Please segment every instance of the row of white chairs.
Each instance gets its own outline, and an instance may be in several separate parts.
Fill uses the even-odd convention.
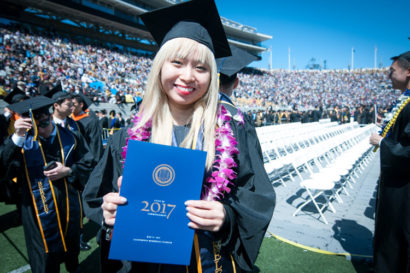
[[[283,179],[288,178],[294,181],[292,174],[297,173],[297,169],[308,155],[310,155],[309,150],[322,149],[321,146],[327,141],[331,140],[338,135],[343,134],[358,127],[358,125],[353,123],[344,125],[328,127],[314,128],[314,130],[300,132],[296,135],[291,137],[283,138],[261,144],[264,157],[265,167],[266,170],[271,179],[275,182],[280,181],[285,187],[286,185]]]
[[[374,129],[371,125],[366,127],[357,129],[351,132],[347,135],[343,135],[346,139],[342,140],[340,135],[333,144],[327,143],[330,146],[324,146],[322,150],[313,151],[311,155],[312,159],[305,161],[302,165],[306,171],[305,177],[298,172],[301,179],[300,186],[305,189],[308,195],[305,201],[299,205],[293,215],[295,217],[307,204],[312,203],[319,214],[319,219],[322,219],[324,223],[329,224],[323,213],[325,209],[329,208],[332,212],[337,213],[331,201],[335,200],[340,203],[344,203],[341,196],[342,193],[349,195],[348,188],[352,189],[353,185],[360,174],[373,156],[372,147],[369,143],[368,138],[370,134]],[[320,205],[318,201],[321,198],[325,200]]]
[[[307,123],[302,123],[298,122],[296,123],[291,123],[280,125],[274,125],[255,128],[260,142],[263,146],[264,143],[275,142],[278,140],[283,139],[301,134],[308,132],[319,131],[325,128],[338,126],[337,122],[329,122],[323,123],[319,122]]]
[[[264,156],[265,168],[273,184],[279,182],[286,187],[285,179],[295,181],[294,175],[300,179],[300,187],[306,190],[308,196],[304,202],[298,206],[293,215],[296,216],[309,202],[313,204],[324,223],[329,223],[322,212],[328,208],[333,212],[337,212],[332,204],[333,199],[342,204],[341,194],[349,195],[348,188],[352,188],[358,176],[373,154],[370,152],[371,148],[368,142],[368,137],[375,129],[375,125],[369,125],[365,127],[361,127],[356,123],[337,125],[329,123],[319,123],[293,128],[291,133],[285,130],[280,134],[274,134],[269,140],[266,134],[258,132],[262,139],[260,140]],[[317,201],[324,198],[322,205]],[[288,125],[288,129],[293,126]]]

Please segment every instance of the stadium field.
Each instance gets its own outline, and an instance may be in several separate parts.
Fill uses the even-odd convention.
[[[256,264],[257,268],[254,272],[269,273],[273,272],[288,273],[350,273],[359,272],[361,273],[370,272],[370,266],[364,261],[350,261],[342,256],[331,256],[307,251],[287,244],[272,238],[265,238]],[[15,273],[30,272],[24,238],[23,229],[16,219],[17,213],[15,205],[7,205],[0,203],[0,245],[2,252],[0,256],[0,273]],[[95,239],[95,235],[98,227],[91,222],[86,222],[84,228],[85,239],[88,239],[92,249],[88,251],[84,251],[80,253],[80,261],[83,272],[99,272],[99,250]],[[67,272],[62,264],[61,272]]]

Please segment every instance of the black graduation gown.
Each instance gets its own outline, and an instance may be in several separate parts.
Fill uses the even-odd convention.
[[[65,238],[67,246],[67,253],[52,253],[46,254],[37,219],[32,199],[25,172],[25,165],[21,151],[22,148],[15,145],[9,136],[0,148],[0,158],[1,168],[7,169],[6,178],[10,178],[17,177],[17,183],[21,191],[21,213],[25,236],[27,250],[33,272],[43,272],[43,268],[47,268],[47,272],[55,272],[61,262],[65,261],[70,270],[74,270],[78,264],[80,215],[78,215],[78,222],[74,223],[79,229],[69,229],[78,231],[65,234]],[[82,183],[87,179],[92,167],[92,156],[81,134],[72,131],[72,133],[76,139],[76,147],[72,152],[73,157],[72,176],[67,179],[68,192],[76,192],[82,189],[84,185]],[[60,214],[61,226],[65,226],[67,217],[66,202],[67,198],[65,184],[61,179],[53,182],[53,188],[58,208]],[[49,144],[43,143],[43,147],[47,161],[56,160],[61,161],[61,155],[57,138],[55,138],[53,144]],[[68,130],[59,126],[59,130]]]
[[[99,120],[99,121],[101,128],[106,129],[108,129],[108,118],[105,116],[100,119]]]
[[[375,225],[374,248],[375,271],[380,272],[387,273],[391,272],[400,273],[410,272],[410,174],[409,170],[410,162],[410,103],[402,111],[398,117],[390,135],[382,140],[380,150],[381,171],[377,199]]]
[[[256,149],[251,149],[249,144],[257,146],[258,140],[247,141],[253,137],[249,130],[232,119],[230,123],[238,144],[239,154],[237,160],[239,168],[238,176],[235,181],[236,187],[222,201],[226,211],[226,219],[223,230],[220,234],[215,234],[216,237],[221,239],[222,247],[230,251],[238,267],[243,271],[251,271],[258,254],[259,249],[272,215],[275,203],[275,195],[264,168],[260,151]],[[83,193],[85,215],[95,222],[101,225],[103,220],[101,205],[103,196],[108,193],[118,191],[117,182],[118,177],[122,175],[121,153],[127,136],[127,129],[125,128],[113,135],[109,140],[102,158],[90,176]],[[124,261],[122,269],[115,269],[119,272],[138,272],[137,268]],[[157,268],[151,263],[150,268],[138,269],[142,272],[156,272]],[[103,263],[102,267],[105,272],[110,272],[109,265]],[[230,114],[235,116],[236,112]]]
[[[103,153],[102,136],[102,129],[98,119],[94,112],[90,111],[87,116],[84,117],[77,121],[79,125],[81,133],[84,137],[88,145],[90,150],[94,157],[95,164],[97,164]]]
[[[7,138],[8,134],[7,132],[9,124],[9,120],[2,114],[0,114],[0,143],[4,143],[2,142]]]
[[[7,166],[0,166],[0,202],[4,202],[8,204],[18,203],[18,186],[10,179],[4,177],[4,176],[7,171]],[[2,114],[0,114],[0,146],[7,139],[8,135],[9,119],[8,119]]]

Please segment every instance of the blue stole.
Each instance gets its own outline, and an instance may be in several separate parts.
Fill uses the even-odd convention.
[[[59,211],[52,181],[43,175],[43,167],[47,164],[44,152],[40,141],[34,139],[34,135],[28,135],[24,143],[22,151],[25,164],[25,170],[28,186],[32,197],[33,205],[39,228],[43,241],[46,253],[53,252],[67,251],[65,239],[65,235],[73,232],[72,229],[78,229],[80,226],[81,213],[79,192],[72,187],[68,187],[68,181],[64,178],[66,201],[66,215],[61,215]],[[76,140],[69,130],[56,126],[57,134],[53,141],[58,141],[62,156],[61,161],[64,166],[71,166],[73,162],[72,152],[76,146]],[[62,227],[61,217],[65,217],[66,225]]]
[[[221,92],[219,92],[219,102],[228,102],[226,103],[233,105],[234,107],[234,104],[230,98],[231,97],[229,97],[225,94]]]
[[[73,118],[67,117],[66,118],[66,122],[68,126],[68,127],[71,131],[80,132],[79,126],[78,126],[77,122],[72,119]]]

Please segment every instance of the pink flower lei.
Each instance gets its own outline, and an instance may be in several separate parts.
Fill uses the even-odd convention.
[[[217,127],[215,130],[215,159],[213,163],[213,172],[207,177],[203,193],[201,197],[202,200],[219,200],[223,198],[225,193],[230,193],[231,189],[234,185],[234,181],[238,175],[234,169],[238,166],[234,159],[234,156],[239,154],[239,150],[237,148],[237,142],[235,138],[229,122],[231,121],[232,117],[223,105],[220,105],[217,115]],[[152,121],[150,120],[141,127],[139,128],[134,126],[127,131],[129,136],[126,140],[126,144],[123,148],[122,155],[125,161],[128,143],[129,140],[148,141],[151,134]],[[238,114],[234,116],[234,119],[238,121],[239,124],[244,124],[242,113],[238,109]],[[141,118],[139,115],[134,115],[133,122],[136,126],[140,122]]]

